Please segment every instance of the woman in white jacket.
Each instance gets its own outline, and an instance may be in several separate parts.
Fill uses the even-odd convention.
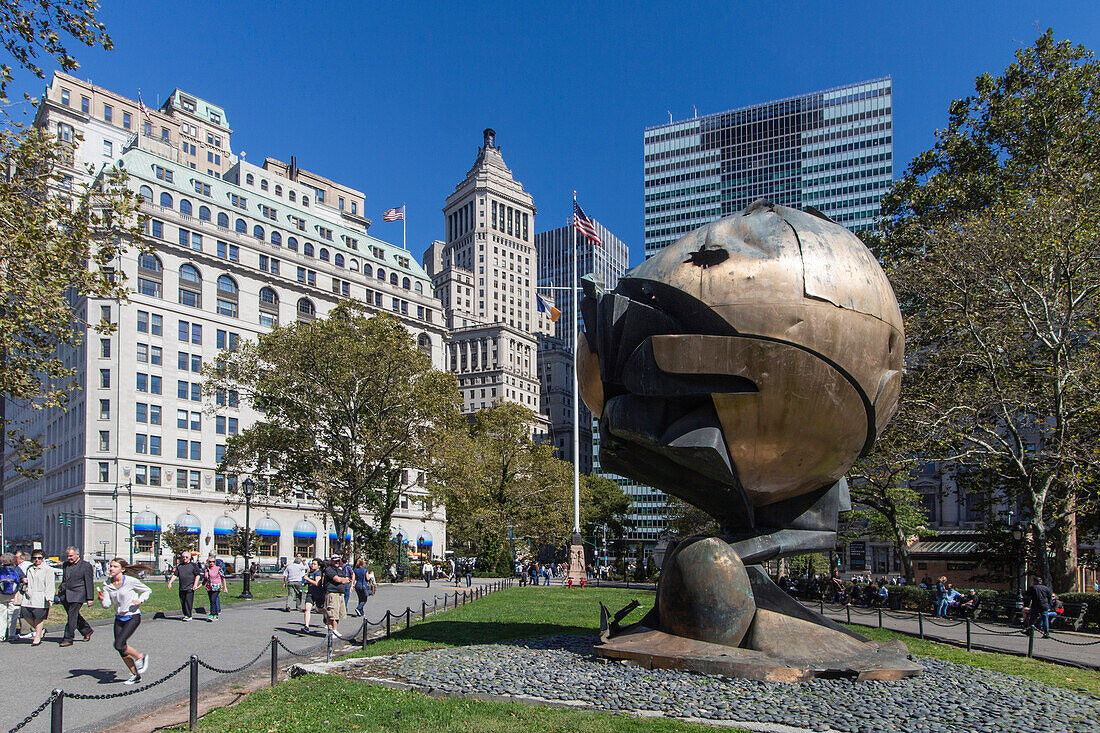
[[[34,550],[32,554],[32,565],[26,569],[26,584],[21,614],[33,626],[33,636],[32,645],[39,645],[42,640],[46,620],[50,609],[50,605],[56,594],[57,578],[61,571],[46,563],[43,550]]]
[[[106,580],[99,595],[103,607],[114,607],[115,614],[114,631],[114,646],[131,672],[131,676],[124,684],[132,685],[141,681],[141,675],[147,671],[149,662],[148,654],[141,654],[129,645],[129,639],[139,626],[141,618],[140,605],[148,599],[152,590],[136,578],[127,574],[128,571],[134,573],[149,569],[138,565],[130,566],[122,558],[115,558],[108,563]]]

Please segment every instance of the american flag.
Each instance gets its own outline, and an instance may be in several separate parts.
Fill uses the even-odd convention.
[[[587,217],[577,202],[574,200],[574,221],[573,219],[574,228],[580,231],[584,236],[595,244],[602,247],[603,244],[595,229],[594,223]]]
[[[142,101],[140,89],[139,88],[138,95],[139,109],[142,114],[151,124],[152,120],[147,109]]]
[[[390,222],[405,219],[405,207],[403,204],[402,206],[389,209],[383,213],[383,222]]]

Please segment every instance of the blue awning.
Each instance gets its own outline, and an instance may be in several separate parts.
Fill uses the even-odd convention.
[[[316,528],[311,522],[303,520],[296,524],[293,529],[293,538],[316,538],[317,534]]]
[[[134,517],[133,530],[136,532],[157,532],[161,531],[161,527],[159,523],[159,519],[155,513],[149,512],[143,512]]]
[[[175,526],[189,534],[201,534],[201,527],[197,518],[189,513],[185,513],[176,518]]]
[[[329,540],[337,540],[337,533],[329,531]],[[352,539],[352,535],[350,531],[347,531],[345,535],[345,540],[349,541]]]
[[[224,516],[218,518],[215,523],[213,531],[215,536],[224,536],[234,534],[237,525],[235,521],[228,517]]]
[[[254,531],[257,536],[265,536],[278,537],[281,533],[278,523],[269,518],[264,518],[258,522]]]
[[[433,543],[433,539],[431,534],[426,530],[422,530],[418,536],[417,541],[418,546],[426,546],[430,547]]]

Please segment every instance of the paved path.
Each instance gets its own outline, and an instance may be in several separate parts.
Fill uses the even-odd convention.
[[[1043,639],[1039,633],[1035,635],[1033,657],[1048,661],[1100,669],[1100,635],[1054,630],[1051,639]],[[1029,639],[1016,628],[983,620],[971,623],[971,647],[989,651],[999,651],[1026,656]],[[942,619],[924,616],[923,621],[925,639],[966,644],[966,624],[959,619]],[[884,629],[917,635],[921,624],[916,613],[882,611],[882,625]],[[851,623],[878,627],[878,610],[859,608],[852,606],[851,611]],[[844,607],[825,604],[825,616],[844,623],[848,617]],[[818,603],[805,603],[810,608],[818,611]]]
[[[324,641],[320,615],[314,615],[312,635],[302,632],[302,613],[284,612],[282,598],[253,603],[225,605],[218,621],[211,623],[199,619],[185,624],[177,618],[145,619],[131,641],[135,648],[150,655],[150,666],[141,685],[157,680],[186,662],[192,653],[218,668],[235,668],[249,661],[263,648],[264,656],[251,671],[268,669],[270,637],[275,634],[292,650],[305,650]],[[32,648],[28,640],[13,644],[0,642],[0,669],[4,670],[4,704],[0,706],[0,731],[7,732],[49,696],[52,689],[61,688],[68,693],[91,694],[114,693],[136,689],[120,684],[130,675],[114,649],[111,626],[96,626],[92,640],[60,648],[61,632],[47,633],[42,645]],[[137,694],[107,701],[64,700],[65,732],[96,731],[170,703],[186,701],[189,679],[187,669],[162,684]],[[453,583],[435,581],[429,590],[421,580],[397,585],[381,584],[378,593],[368,600],[365,616],[372,623],[384,617],[387,610],[403,614],[408,606],[418,614],[422,604],[457,590]],[[204,689],[226,685],[231,677],[200,669],[199,680]],[[23,730],[48,732],[50,717],[48,708]],[[360,618],[348,618],[339,625],[342,633],[352,636],[360,627]],[[496,581],[475,579],[474,587]],[[290,663],[289,655],[280,652],[281,662]]]

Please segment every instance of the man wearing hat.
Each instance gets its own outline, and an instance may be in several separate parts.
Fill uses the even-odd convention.
[[[332,555],[329,562],[323,570],[323,581],[325,585],[325,602],[323,614],[326,625],[330,628],[334,636],[341,638],[337,630],[338,623],[346,616],[346,608],[344,598],[344,589],[350,584],[351,578],[341,574],[343,561],[341,555]]]

